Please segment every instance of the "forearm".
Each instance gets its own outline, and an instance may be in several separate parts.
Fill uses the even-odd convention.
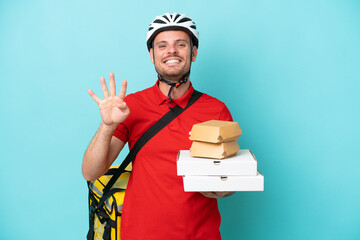
[[[96,179],[105,173],[109,168],[116,157],[118,152],[115,157],[110,154],[110,150],[111,140],[114,132],[117,127],[113,125],[109,126],[101,123],[100,127],[91,141],[84,155],[83,161],[82,172],[85,179],[89,181]]]

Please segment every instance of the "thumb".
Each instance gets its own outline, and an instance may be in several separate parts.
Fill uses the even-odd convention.
[[[127,104],[125,102],[121,102],[123,103],[117,104],[117,107],[120,109],[126,109],[127,108]]]

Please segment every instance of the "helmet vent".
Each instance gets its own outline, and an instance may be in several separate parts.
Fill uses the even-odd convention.
[[[182,22],[193,21],[189,18],[185,18],[187,17],[184,18],[179,20],[178,23],[184,23]]]
[[[158,19],[156,19],[153,23],[167,24],[166,23],[166,22],[162,20]]]
[[[174,23],[180,15],[181,14],[176,14],[175,18],[174,19]]]
[[[170,21],[166,15],[163,15],[164,19],[165,18],[169,23]],[[172,15],[169,16],[172,18]]]

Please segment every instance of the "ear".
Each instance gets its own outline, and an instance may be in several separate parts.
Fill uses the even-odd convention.
[[[154,59],[153,52],[153,48],[151,48],[149,52],[150,54],[151,61],[154,65]]]
[[[192,60],[191,58],[192,62],[195,62],[197,55],[198,51],[196,46],[193,46],[192,56]]]

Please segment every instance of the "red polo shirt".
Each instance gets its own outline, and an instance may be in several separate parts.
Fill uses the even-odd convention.
[[[141,149],[133,163],[133,171],[129,180],[124,202],[121,226],[121,240],[191,240],[195,239],[216,240],[221,239],[219,230],[220,224],[220,217],[216,199],[208,198],[199,193],[184,192],[182,177],[177,175],[176,162],[178,150],[190,149],[192,143],[189,139],[189,132],[194,124],[209,120],[232,120],[230,113],[224,103],[204,93],[197,101],[157,134]],[[131,149],[142,134],[154,123],[169,111],[165,95],[159,90],[158,82],[152,87],[127,96],[125,100],[131,112],[128,118],[116,128],[114,135],[124,142],[128,142]],[[183,108],[186,106],[194,90],[192,84],[186,94],[170,103],[172,107],[176,104]]]

